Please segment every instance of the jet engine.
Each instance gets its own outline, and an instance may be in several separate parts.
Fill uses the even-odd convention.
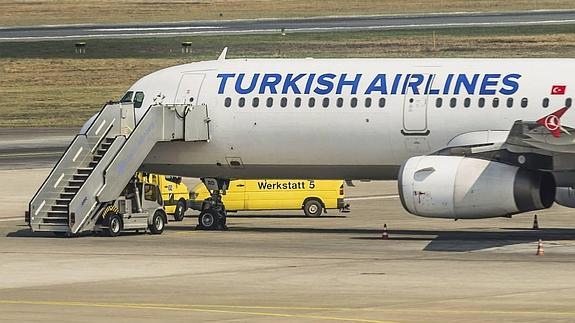
[[[412,214],[425,217],[460,219],[473,219],[508,216],[518,213],[548,208],[552,206],[555,199],[556,188],[554,179],[551,173],[529,170],[497,162],[473,158],[454,156],[435,156],[431,155],[410,158],[401,166],[398,183],[401,201],[405,209]]]
[[[575,189],[571,187],[558,187],[556,191],[555,201],[560,205],[571,208],[575,208]]]

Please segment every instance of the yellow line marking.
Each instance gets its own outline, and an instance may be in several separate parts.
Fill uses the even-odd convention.
[[[403,309],[399,308],[354,308],[307,307],[261,306],[224,305],[214,305],[206,304],[202,305],[186,304],[139,304],[123,303],[124,305],[145,306],[164,306],[182,308],[190,307],[215,308],[249,309],[283,310],[305,310],[328,311],[352,311],[375,312],[418,312],[429,313],[476,314],[505,314],[548,315],[562,315],[575,316],[575,312],[560,312],[538,311],[513,311],[491,310],[447,310],[419,309],[407,308]]]
[[[383,321],[364,319],[323,316],[299,314],[274,313],[243,311],[223,310],[227,309],[266,310],[286,310],[341,311],[378,312],[398,312],[421,313],[468,314],[490,314],[513,315],[544,315],[575,316],[575,311],[568,312],[532,311],[513,311],[491,310],[445,310],[402,308],[350,308],[322,307],[256,306],[228,305],[215,305],[206,304],[202,305],[192,304],[164,304],[142,303],[97,303],[75,302],[51,301],[30,301],[8,300],[0,300],[0,304],[42,305],[65,306],[99,307],[120,308],[149,309],[158,309],[178,311],[189,311],[252,315],[285,317],[298,318],[309,318],[342,321],[351,321],[371,323],[376,323],[389,322],[391,321]]]
[[[246,311],[223,310],[204,308],[200,307],[214,307],[210,306],[195,305],[194,308],[184,307],[176,307],[168,305],[156,304],[139,304],[117,303],[94,303],[72,302],[48,301],[28,301],[6,300],[0,300],[0,304],[25,305],[69,306],[87,307],[110,308],[137,309],[147,309],[175,311],[185,311],[211,313],[228,314],[239,314],[257,316],[279,317],[286,318],[317,319],[321,320],[342,321],[354,322],[375,323],[386,323],[392,321],[385,321],[365,319],[351,318],[336,317],[316,315],[297,314],[277,313]],[[224,309],[226,306],[222,306]]]

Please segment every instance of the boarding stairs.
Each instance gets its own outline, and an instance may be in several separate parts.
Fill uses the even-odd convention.
[[[139,168],[156,143],[175,141],[209,141],[209,124],[208,111],[206,105],[152,105],[138,122],[132,103],[112,103],[105,105],[85,133],[76,136],[29,204],[29,209],[26,213],[26,220],[33,231],[45,231],[72,234],[93,230],[98,217],[108,205],[118,198],[123,190]]]

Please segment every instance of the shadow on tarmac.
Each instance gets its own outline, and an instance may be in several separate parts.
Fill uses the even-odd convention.
[[[440,230],[388,230],[389,240],[417,241],[432,240],[423,250],[428,251],[459,252],[464,252],[481,250],[491,248],[507,246],[518,244],[534,242],[540,239],[545,240],[560,241],[575,240],[575,229],[555,228],[547,228],[538,230],[534,230],[521,228],[505,229],[501,231],[474,231],[464,230],[460,231]],[[365,237],[355,237],[351,239],[365,239]],[[373,239],[381,240],[381,235]],[[421,236],[436,236],[426,238]]]
[[[538,241],[539,239],[551,241],[575,241],[575,229],[555,228],[547,228],[536,230],[521,228],[504,228],[496,231],[480,230],[482,231],[460,230],[388,230],[389,241],[430,241],[422,250],[427,251],[460,252],[476,251],[491,248],[507,246]],[[352,235],[348,239],[361,240],[382,240],[382,229],[350,228],[308,228],[264,227],[250,227],[232,226],[229,230],[233,232],[272,233],[306,233],[317,234],[319,240],[323,234],[341,234]],[[8,233],[6,237],[31,238],[56,238],[55,234],[44,232],[32,232],[28,227]],[[196,225],[170,225],[165,228],[166,231],[196,231]],[[87,233],[75,237],[94,236],[93,234]],[[134,235],[139,233],[126,232],[121,235]]]

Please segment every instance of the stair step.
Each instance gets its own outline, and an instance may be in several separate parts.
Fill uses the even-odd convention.
[[[47,212],[47,214],[49,217],[52,216],[56,216],[66,215],[68,214],[67,210],[51,210]]]
[[[69,203],[71,200],[72,199],[61,198],[60,199],[56,199],[55,203],[57,204],[55,205],[59,205],[68,207]]]
[[[52,211],[65,211],[67,214],[68,209],[68,205],[63,205],[55,204],[57,205],[52,205]]]
[[[96,155],[101,155],[103,156],[107,151],[107,149],[103,149],[102,148],[98,149]]]
[[[90,174],[74,174],[73,177],[74,180],[80,180],[85,181],[86,179],[89,175]]]
[[[64,188],[64,192],[79,192],[77,191],[81,188],[78,186],[65,186]]]
[[[76,192],[62,192],[60,195],[61,198],[71,197],[70,198],[71,201],[71,198],[75,196]]]
[[[116,139],[114,138],[105,138],[104,142],[109,144],[114,143],[112,142]]]
[[[98,161],[93,161],[91,162],[90,162],[88,166],[91,167],[96,168],[94,167],[98,165]]]
[[[86,181],[82,180],[70,180],[68,183],[69,186],[72,187],[79,187]]]
[[[92,172],[91,171],[95,168],[91,167],[82,167],[77,169],[78,175],[84,174],[88,174]]]
[[[64,225],[60,223],[41,223],[37,225],[41,230],[44,226],[44,228],[48,228],[51,230],[49,231],[58,232],[67,232],[69,231],[69,227],[66,223],[66,225]]]
[[[56,217],[46,217],[48,218],[43,218],[43,224],[63,224],[67,225],[68,223],[68,218],[66,217],[62,217],[58,218]]]

